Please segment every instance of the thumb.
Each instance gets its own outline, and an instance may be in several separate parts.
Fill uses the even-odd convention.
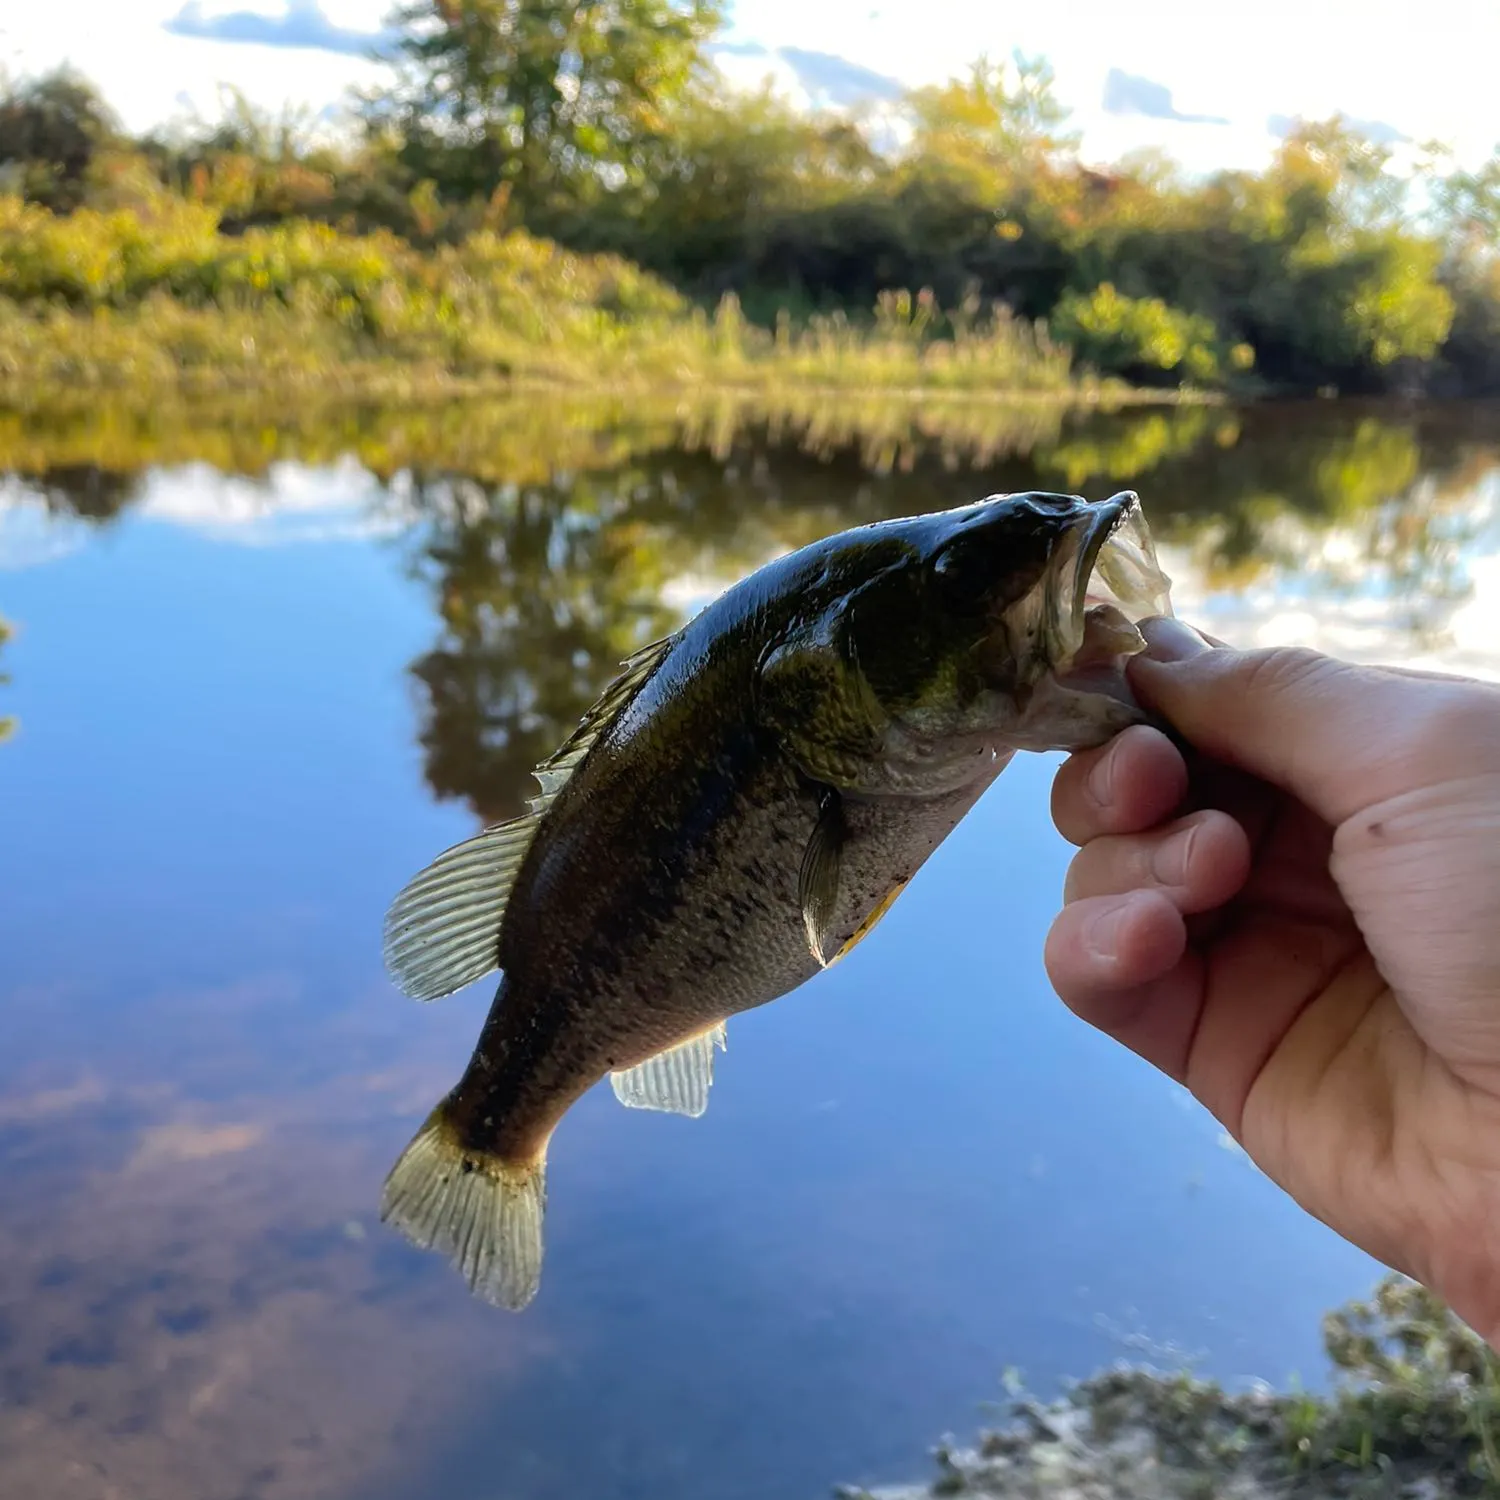
[[[1359,666],[1304,648],[1276,648],[1246,651],[1213,645],[1180,621],[1163,617],[1143,623],[1148,651],[1131,661],[1130,676],[1134,691],[1200,753],[1280,787],[1334,826],[1369,807],[1418,788],[1500,767],[1500,688],[1466,679],[1421,676],[1384,668]]]

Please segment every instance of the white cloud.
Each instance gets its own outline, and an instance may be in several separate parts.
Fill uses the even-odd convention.
[[[263,107],[307,106],[320,110],[340,104],[349,87],[377,82],[384,70],[362,58],[334,53],[223,42],[173,35],[163,25],[181,9],[180,0],[75,0],[69,5],[16,6],[0,25],[0,59],[12,72],[39,72],[66,61],[94,80],[128,129],[140,131],[164,122],[189,104],[211,118],[216,112],[219,85],[234,85]],[[203,7],[205,15],[244,8],[279,13],[285,8],[262,0],[225,4],[216,2]],[[344,20],[345,4],[338,13],[340,24],[365,25],[368,14]]]
[[[155,471],[149,476],[144,494],[131,516],[161,522],[206,534],[220,541],[253,546],[279,545],[398,533],[411,519],[386,495],[377,480],[350,457],[330,466],[312,467],[295,463],[274,464],[261,481],[216,472],[211,466],[195,464]]]
[[[80,519],[50,513],[43,499],[20,478],[9,476],[0,480],[0,572],[32,568],[58,560],[88,545],[90,524]]]
[[[735,11],[736,33],[748,39],[826,49],[915,83],[940,80],[983,50],[1003,56],[1013,47],[1048,56],[1057,70],[1059,91],[1087,127],[1100,125],[1103,82],[1111,66],[1151,78],[1170,88],[1181,111],[1226,116],[1243,129],[1262,129],[1268,113],[1326,115],[1338,110],[1362,118],[1387,118],[1411,134],[1447,136],[1467,152],[1488,152],[1500,138],[1500,108],[1493,86],[1493,59],[1500,54],[1500,9],[1490,0],[1427,0],[1416,25],[1406,0],[1258,0],[1255,5],[1207,6],[1200,0],[1077,0],[1065,5],[995,4],[993,0],[818,0],[741,0]],[[1212,134],[1215,126],[1189,127]]]
[[[1262,161],[1273,143],[1264,125],[1269,114],[1349,115],[1386,121],[1417,137],[1446,137],[1469,159],[1479,159],[1500,142],[1500,98],[1493,88],[1493,59],[1500,54],[1500,7],[1491,0],[1425,0],[1418,25],[1406,0],[1263,0],[1230,8],[1189,0],[1074,0],[1068,5],[965,0],[737,0],[730,35],[740,40],[826,51],[912,84],[938,81],[962,69],[982,49],[999,56],[1016,46],[1054,61],[1060,96],[1075,109],[1088,156],[1104,160],[1139,145],[1162,145],[1194,169]],[[95,78],[132,128],[146,127],[173,113],[180,96],[210,110],[218,82],[234,83],[265,106],[337,104],[350,84],[374,82],[381,71],[359,57],[176,37],[162,29],[182,0],[70,0],[69,4],[8,5],[0,26],[0,60],[36,71],[67,59]],[[1229,127],[1107,116],[1100,105],[1105,77],[1114,66],[1169,87],[1180,111],[1228,117]],[[387,0],[323,0],[323,14],[338,27],[375,31],[388,13]],[[203,0],[204,15],[247,9],[273,16],[285,13],[285,0]],[[744,59],[734,70],[758,82],[764,59]]]

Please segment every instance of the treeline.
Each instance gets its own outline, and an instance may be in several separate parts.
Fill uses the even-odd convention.
[[[752,322],[788,343],[814,318],[898,322],[905,340],[943,346],[1006,314],[1038,322],[1087,369],[1146,385],[1453,393],[1500,392],[1500,153],[1471,173],[1432,146],[1413,175],[1395,173],[1390,152],[1337,120],[1300,124],[1263,170],[1188,181],[1160,157],[1126,160],[1107,172],[1082,167],[1044,63],[980,61],[960,80],[910,93],[894,109],[814,114],[729,88],[705,60],[703,46],[722,19],[716,0],[414,0],[396,15],[389,86],[356,101],[349,132],[327,139],[305,119],[270,119],[236,99],[219,119],[127,139],[85,81],[62,73],[20,84],[0,100],[0,186],[60,215],[84,208],[143,213],[164,194],[200,205],[230,237],[297,220],[317,220],[344,235],[391,234],[426,252],[520,229],[578,251],[607,252],[646,269],[709,309],[730,292]]]

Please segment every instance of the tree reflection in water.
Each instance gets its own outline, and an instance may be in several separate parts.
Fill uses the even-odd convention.
[[[1140,489],[1159,540],[1186,553],[1204,590],[1230,592],[1293,580],[1314,599],[1369,593],[1400,628],[1430,638],[1467,588],[1462,557],[1487,517],[1484,496],[1500,466],[1494,410],[1478,406],[1385,406],[1337,401],[1073,411],[1061,407],[790,398],[768,409],[726,399],[694,409],[641,401],[528,398],[424,410],[302,410],[257,416],[255,408],[72,408],[0,416],[0,460],[45,507],[104,524],[142,497],[154,469],[199,461],[263,480],[274,502],[273,464],[354,458],[381,482],[376,504],[402,532],[409,564],[430,588],[439,624],[435,644],[410,667],[422,700],[421,738],[429,781],[437,795],[466,799],[485,821],[514,815],[534,789],[529,770],[565,736],[625,656],[767,558],[848,525],[957,504],[997,491],[1042,488],[1098,494],[1126,486]]]

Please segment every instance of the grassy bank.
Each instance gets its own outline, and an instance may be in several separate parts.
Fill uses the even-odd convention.
[[[38,388],[300,388],[418,398],[535,383],[696,390],[884,390],[967,396],[1124,397],[1125,386],[1075,376],[1070,352],[1003,308],[940,310],[928,297],[883,293],[870,323],[857,327],[840,313],[768,329],[748,323],[731,295],[710,315],[661,281],[616,256],[574,254],[526,233],[479,231],[456,243],[421,252],[391,233],[353,234],[304,220],[226,235],[214,209],[162,193],[149,204],[111,211],[84,208],[63,216],[13,197],[0,199],[0,389],[14,394]]]
[[[1389,1277],[1367,1302],[1355,1302],[1326,1316],[1323,1341],[1338,1378],[1327,1394],[1259,1389],[1237,1394],[1187,1374],[1126,1367],[1097,1375],[1055,1402],[1017,1401],[1010,1425],[982,1435],[975,1447],[937,1449],[938,1476],[929,1483],[879,1490],[840,1489],[843,1500],[920,1500],[940,1496],[969,1496],[989,1500],[1218,1500],[1409,1500],[1500,1495],[1500,1360],[1428,1292],[1403,1278]]]

